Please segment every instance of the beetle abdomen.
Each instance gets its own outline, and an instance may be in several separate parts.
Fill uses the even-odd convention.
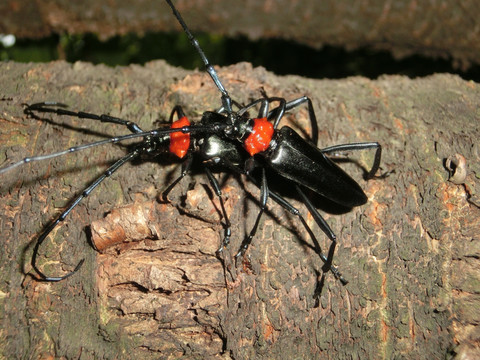
[[[367,201],[367,197],[356,181],[352,179],[349,175],[331,160],[327,157],[316,147],[304,139],[288,126],[284,126],[277,133],[275,138],[276,146],[268,152],[265,158],[268,165],[279,174],[299,184],[304,186],[337,203],[349,207],[353,207],[365,204]]]

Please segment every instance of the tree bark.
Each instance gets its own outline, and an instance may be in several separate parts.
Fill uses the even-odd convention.
[[[386,179],[362,180],[363,170],[372,165],[373,152],[363,151],[349,154],[350,161],[340,163],[365,189],[369,202],[364,206],[341,212],[321,199],[311,198],[339,237],[334,262],[349,281],[345,287],[328,272],[320,296],[315,297],[322,265],[300,221],[271,201],[246,257],[236,265],[233,257],[258,214],[259,190],[245,179],[223,173],[216,175],[221,181],[233,234],[231,243],[220,257],[215,254],[223,236],[222,217],[201,166],[179,183],[170,196],[171,204],[159,204],[158,196],[179,174],[178,163],[166,156],[125,165],[80,204],[40,248],[39,264],[47,273],[57,274],[71,270],[82,257],[87,261],[77,274],[59,283],[38,282],[30,264],[32,245],[43,228],[115,159],[129,150],[123,145],[109,145],[19,167],[0,176],[2,253],[0,263],[1,355],[7,358],[198,358],[398,358],[474,358],[478,353],[480,309],[479,169],[478,156],[480,89],[477,84],[446,73],[418,79],[387,75],[375,81],[359,77],[336,81],[312,80],[293,76],[279,77],[244,62],[218,71],[232,97],[243,104],[262,96],[262,89],[270,96],[280,96],[290,100],[305,94],[312,98],[319,125],[320,147],[350,142],[377,141],[383,145],[381,173],[393,171]],[[129,131],[125,128],[91,121],[48,115],[39,120],[25,116],[22,104],[56,99],[73,109],[114,115],[137,122],[145,130],[159,126],[156,120],[166,121],[173,106],[180,103],[191,120],[198,121],[202,113],[220,106],[220,95],[207,74],[172,68],[160,60],[140,66],[110,68],[82,63],[69,64],[60,61],[47,64],[1,63],[0,160],[3,165],[36,154],[45,154]],[[148,210],[148,225],[157,234],[103,254],[96,253],[90,244],[88,225],[108,212],[123,207]],[[444,160],[458,153],[465,157],[468,170],[460,185],[449,182]],[[286,115],[284,122],[309,135],[308,111],[303,107]],[[307,216],[325,252],[331,243]],[[280,186],[289,200],[306,216],[306,208]]]
[[[230,2],[208,1],[176,1],[176,5],[193,30],[232,36],[245,35],[252,39],[265,38],[280,38],[292,40],[318,49],[326,45],[331,45],[354,49],[366,47],[391,51],[398,58],[414,54],[451,59],[464,69],[480,62],[480,29],[478,22],[480,8],[476,0],[460,1],[425,2],[370,0],[355,4],[336,1],[306,1],[276,0],[272,1],[237,1],[233,7]],[[95,0],[76,2],[66,0],[44,1],[17,0],[0,5],[0,9],[3,16],[0,26],[0,33],[12,33],[21,38],[36,38],[56,34],[82,34],[92,32],[105,39],[120,34],[179,30],[179,26],[174,20],[170,10],[163,1],[152,0],[133,3],[129,1],[103,1]]]

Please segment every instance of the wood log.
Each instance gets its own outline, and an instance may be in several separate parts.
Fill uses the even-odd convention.
[[[387,1],[383,0],[365,0],[360,3],[346,3],[333,0],[311,1],[272,0],[266,1],[237,1],[233,7],[230,2],[206,1],[175,1],[176,5],[193,31],[226,35],[231,37],[241,35],[253,39],[278,38],[290,40],[320,49],[327,44],[348,49],[369,48],[387,50],[399,58],[416,55],[452,60],[455,65],[465,69],[480,62],[480,28],[478,24],[480,9],[476,1],[413,2],[408,0]],[[57,34],[75,34],[96,33],[103,39],[132,32],[139,34],[162,31],[181,31],[177,23],[173,21],[171,11],[163,1],[149,0],[134,3],[126,1],[88,0],[80,2],[61,0],[42,2],[34,2],[27,0],[0,3],[0,10],[3,16],[0,25],[0,33],[13,34],[20,38],[37,38]]]
[[[413,80],[402,76],[384,76],[376,80],[354,77],[341,80],[313,80],[292,76],[278,77],[265,70],[243,63],[218,70],[232,97],[243,104],[261,96],[262,91],[291,100],[305,94],[312,98],[319,125],[320,147],[359,141],[379,141],[383,147],[381,172],[395,171],[386,178],[364,181],[361,176],[374,160],[370,151],[354,152],[341,165],[359,182],[369,198],[368,204],[342,213],[318,197],[312,198],[339,238],[334,263],[349,281],[345,287],[328,272],[319,298],[315,296],[322,264],[300,222],[270,200],[258,233],[243,260],[236,265],[233,256],[257,216],[259,190],[243,178],[219,172],[233,231],[232,243],[219,258],[215,253],[223,236],[222,218],[200,165],[175,188],[170,197],[171,204],[158,205],[158,195],[179,174],[178,162],[166,156],[125,165],[80,204],[41,246],[39,264],[49,275],[69,271],[84,257],[85,265],[73,276],[59,283],[38,282],[31,268],[32,247],[39,233],[78,194],[129,148],[123,144],[103,146],[50,160],[23,165],[0,176],[2,250],[0,265],[1,355],[7,358],[221,358],[446,358],[474,358],[478,355],[480,303],[479,174],[479,84],[446,73]],[[25,116],[23,104],[55,99],[77,110],[109,114],[137,122],[144,129],[151,129],[166,121],[173,106],[180,103],[193,121],[199,121],[203,112],[220,106],[220,95],[205,72],[188,72],[157,61],[141,66],[115,67],[58,61],[46,64],[0,63],[0,166],[36,154],[46,154],[73,146],[129,132],[120,126],[51,115],[35,119]],[[124,206],[156,209],[148,224],[157,234],[110,253],[99,254],[90,245],[89,224]],[[458,153],[466,159],[467,173],[459,185],[449,181],[446,159]],[[325,250],[330,244],[299,200],[292,197],[279,178],[278,187],[306,217]],[[286,115],[285,122],[309,134],[308,111],[302,107]]]

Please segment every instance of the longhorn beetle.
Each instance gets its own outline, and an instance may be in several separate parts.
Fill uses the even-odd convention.
[[[231,172],[244,175],[260,189],[260,209],[250,233],[243,241],[236,257],[243,256],[254,237],[269,197],[300,219],[313,241],[324,264],[323,271],[330,271],[344,284],[348,283],[332,264],[337,237],[304,192],[307,188],[343,206],[352,207],[366,204],[367,198],[360,186],[346,173],[325,155],[345,151],[372,149],[376,150],[372,169],[367,173],[367,178],[373,177],[379,168],[381,156],[381,146],[376,142],[353,143],[333,146],[322,149],[317,148],[318,136],[318,127],[311,99],[305,96],[289,101],[279,97],[263,97],[243,106],[231,98],[197,41],[170,0],[166,0],[193,46],[204,62],[206,70],[220,92],[222,105],[217,111],[205,111],[199,124],[191,124],[180,106],[175,106],[170,115],[170,126],[144,132],[136,123],[104,114],[100,115],[66,110],[66,105],[55,102],[44,102],[25,106],[25,113],[36,118],[36,113],[52,113],[125,126],[132,133],[74,147],[51,154],[25,158],[0,169],[0,174],[19,166],[34,161],[45,160],[94,147],[134,139],[142,139],[132,150],[113,164],[78,196],[69,205],[39,236],[33,251],[32,266],[44,281],[60,281],[74,274],[83,265],[83,258],[72,271],[62,276],[46,276],[36,263],[39,247],[52,230],[68,216],[72,210],[102,182],[126,163],[145,155],[153,157],[166,153],[171,153],[184,160],[180,174],[161,195],[165,201],[169,193],[189,171],[196,156],[203,160],[203,168],[219,201],[224,223],[224,234],[222,243],[218,251],[222,251],[229,243],[231,235],[230,223],[225,208],[220,186],[210,168],[219,164]],[[268,188],[266,172],[268,170],[294,183],[295,190],[320,228],[332,242],[327,256],[321,252],[316,237],[298,210],[285,199]],[[307,103],[312,130],[312,142],[306,140],[288,126],[277,128],[286,111]],[[247,112],[259,106],[258,117],[251,119]],[[250,174],[254,168],[260,168],[261,174],[259,181]]]

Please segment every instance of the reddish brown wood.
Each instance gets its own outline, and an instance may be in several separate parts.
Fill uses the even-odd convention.
[[[269,201],[269,211],[244,261],[235,266],[232,258],[258,212],[258,190],[243,179],[231,177],[221,181],[234,235],[229,249],[218,259],[215,254],[222,235],[221,218],[205,177],[200,173],[185,178],[171,194],[172,205],[161,206],[149,228],[156,229],[161,238],[138,241],[115,253],[99,254],[90,246],[85,227],[114,209],[131,204],[154,203],[162,190],[178,175],[179,168],[168,159],[127,165],[86,200],[40,249],[39,264],[50,274],[69,270],[82,258],[87,258],[84,267],[68,280],[53,285],[36,281],[30,268],[31,246],[39,232],[88,183],[103,172],[111,160],[125,153],[125,147],[110,146],[22,167],[0,176],[2,250],[0,254],[1,350],[5,357],[40,358],[163,358],[167,357],[296,358],[346,358],[353,355],[362,358],[445,358],[450,354],[473,359],[478,351],[479,265],[478,128],[479,85],[447,74],[415,79],[393,76],[372,80],[356,77],[335,82],[275,76],[260,68],[253,69],[246,63],[220,70],[220,76],[234,98],[243,103],[260,96],[262,87],[268,94],[292,99],[307,93],[313,100],[319,123],[321,146],[357,141],[379,140],[384,147],[382,171],[396,170],[385,180],[363,181],[360,166],[367,168],[374,158],[371,152],[351,154],[359,162],[341,164],[360,184],[370,199],[367,205],[336,215],[317,198],[315,202],[340,238],[334,261],[350,282],[344,287],[329,274],[317,305],[314,295],[321,266],[310,241],[297,220]],[[110,125],[48,116],[44,122],[24,116],[22,104],[54,99],[65,102],[75,109],[110,114],[137,121],[145,129],[154,128],[156,119],[166,119],[175,104],[185,104],[185,112],[194,120],[220,104],[218,92],[204,73],[185,72],[158,62],[121,68],[59,62],[47,64],[0,63],[0,162],[48,152],[127,131]],[[465,157],[468,169],[464,184],[449,183],[444,160],[457,153]],[[308,130],[307,110],[300,108],[285,120]],[[317,228],[320,242],[326,247],[329,243]],[[292,200],[305,213],[301,204]]]
[[[420,54],[430,57],[452,59],[456,65],[466,68],[471,64],[479,64],[480,28],[478,24],[480,9],[476,0],[435,2],[402,0],[391,1],[379,0],[366,0],[354,3],[332,0],[314,1],[271,0],[259,1],[237,1],[234,6],[229,2],[207,0],[203,1],[176,1],[175,3],[193,30],[232,36],[244,35],[252,39],[265,38],[281,38],[291,40],[317,48],[330,45],[353,49],[367,47],[391,51],[397,58]],[[130,32],[141,33],[152,31],[166,31],[181,30],[164,1],[152,0],[137,2],[126,1],[88,0],[80,2],[66,0],[44,1],[16,0],[0,3],[0,11],[3,16],[0,25],[0,33],[12,33],[21,38],[36,38],[56,34],[83,34],[87,32],[97,33],[103,39]]]

